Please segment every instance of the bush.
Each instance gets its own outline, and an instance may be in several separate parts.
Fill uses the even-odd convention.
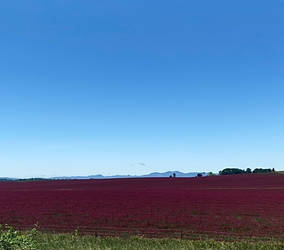
[[[36,242],[35,237],[37,233],[37,229],[33,229],[28,233],[23,234],[16,230],[12,227],[7,225],[3,227],[4,226],[0,225],[0,249],[6,250],[19,249],[25,250],[26,249],[37,249],[36,246]]]

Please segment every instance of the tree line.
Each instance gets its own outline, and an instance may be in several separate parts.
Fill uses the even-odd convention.
[[[270,169],[270,168],[265,169],[261,168],[257,168],[253,170],[252,170],[249,168],[248,168],[245,170],[244,170],[237,168],[226,168],[220,171],[219,170],[219,175],[226,175],[243,174],[250,174],[267,173],[271,173],[275,172],[275,170],[274,168]]]

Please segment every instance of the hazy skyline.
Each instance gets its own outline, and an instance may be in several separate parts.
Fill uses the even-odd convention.
[[[1,49],[0,74],[0,176],[22,177],[103,174],[107,175],[124,174],[138,175],[158,171],[178,170],[184,172],[211,171],[215,172],[226,167],[252,168],[265,167],[284,170],[283,158],[284,138],[283,124],[284,120],[284,35],[282,31],[284,23],[284,1],[191,1],[97,1],[32,0],[24,1],[15,0],[1,2],[0,15]]]

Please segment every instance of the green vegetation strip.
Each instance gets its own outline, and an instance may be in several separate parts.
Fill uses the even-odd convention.
[[[191,250],[200,249],[218,249],[222,250],[233,249],[240,250],[251,249],[260,250],[269,249],[284,249],[284,243],[276,240],[262,241],[245,241],[243,240],[239,241],[235,240],[229,241],[203,240],[190,240],[168,239],[152,239],[140,237],[131,237],[126,235],[123,237],[106,237],[82,236],[77,233],[71,234],[61,234],[43,233],[39,232],[35,229],[27,232],[19,232],[10,227],[0,228],[0,249],[8,250],[27,249],[38,249],[47,250],[66,249],[70,250],[74,249],[79,250],[89,250],[93,249],[100,250],[109,250],[113,249],[118,250],[123,250],[130,249],[137,250],[148,249],[158,250],[193,249]]]
[[[266,249],[284,249],[284,243],[274,241],[256,242],[247,242],[243,241],[227,242],[220,242],[212,240],[193,241],[191,240],[163,239],[150,239],[134,237],[128,238],[113,238],[109,237],[101,238],[97,238],[89,236],[76,236],[65,234],[42,234],[39,238],[41,245],[40,249],[83,249],[109,249],[122,250],[131,249],[136,250],[153,249],[158,250],[193,249],[225,249],[234,249],[238,250],[253,249],[257,250]]]

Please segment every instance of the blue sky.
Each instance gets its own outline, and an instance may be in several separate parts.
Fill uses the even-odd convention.
[[[105,174],[143,174],[155,171],[180,170],[185,172],[200,171],[217,171],[226,167],[272,167],[284,171],[284,126],[284,32],[284,1],[217,1],[133,1],[127,0],[117,1],[29,0],[2,1],[0,5],[0,52],[0,176],[34,177],[43,176]]]

